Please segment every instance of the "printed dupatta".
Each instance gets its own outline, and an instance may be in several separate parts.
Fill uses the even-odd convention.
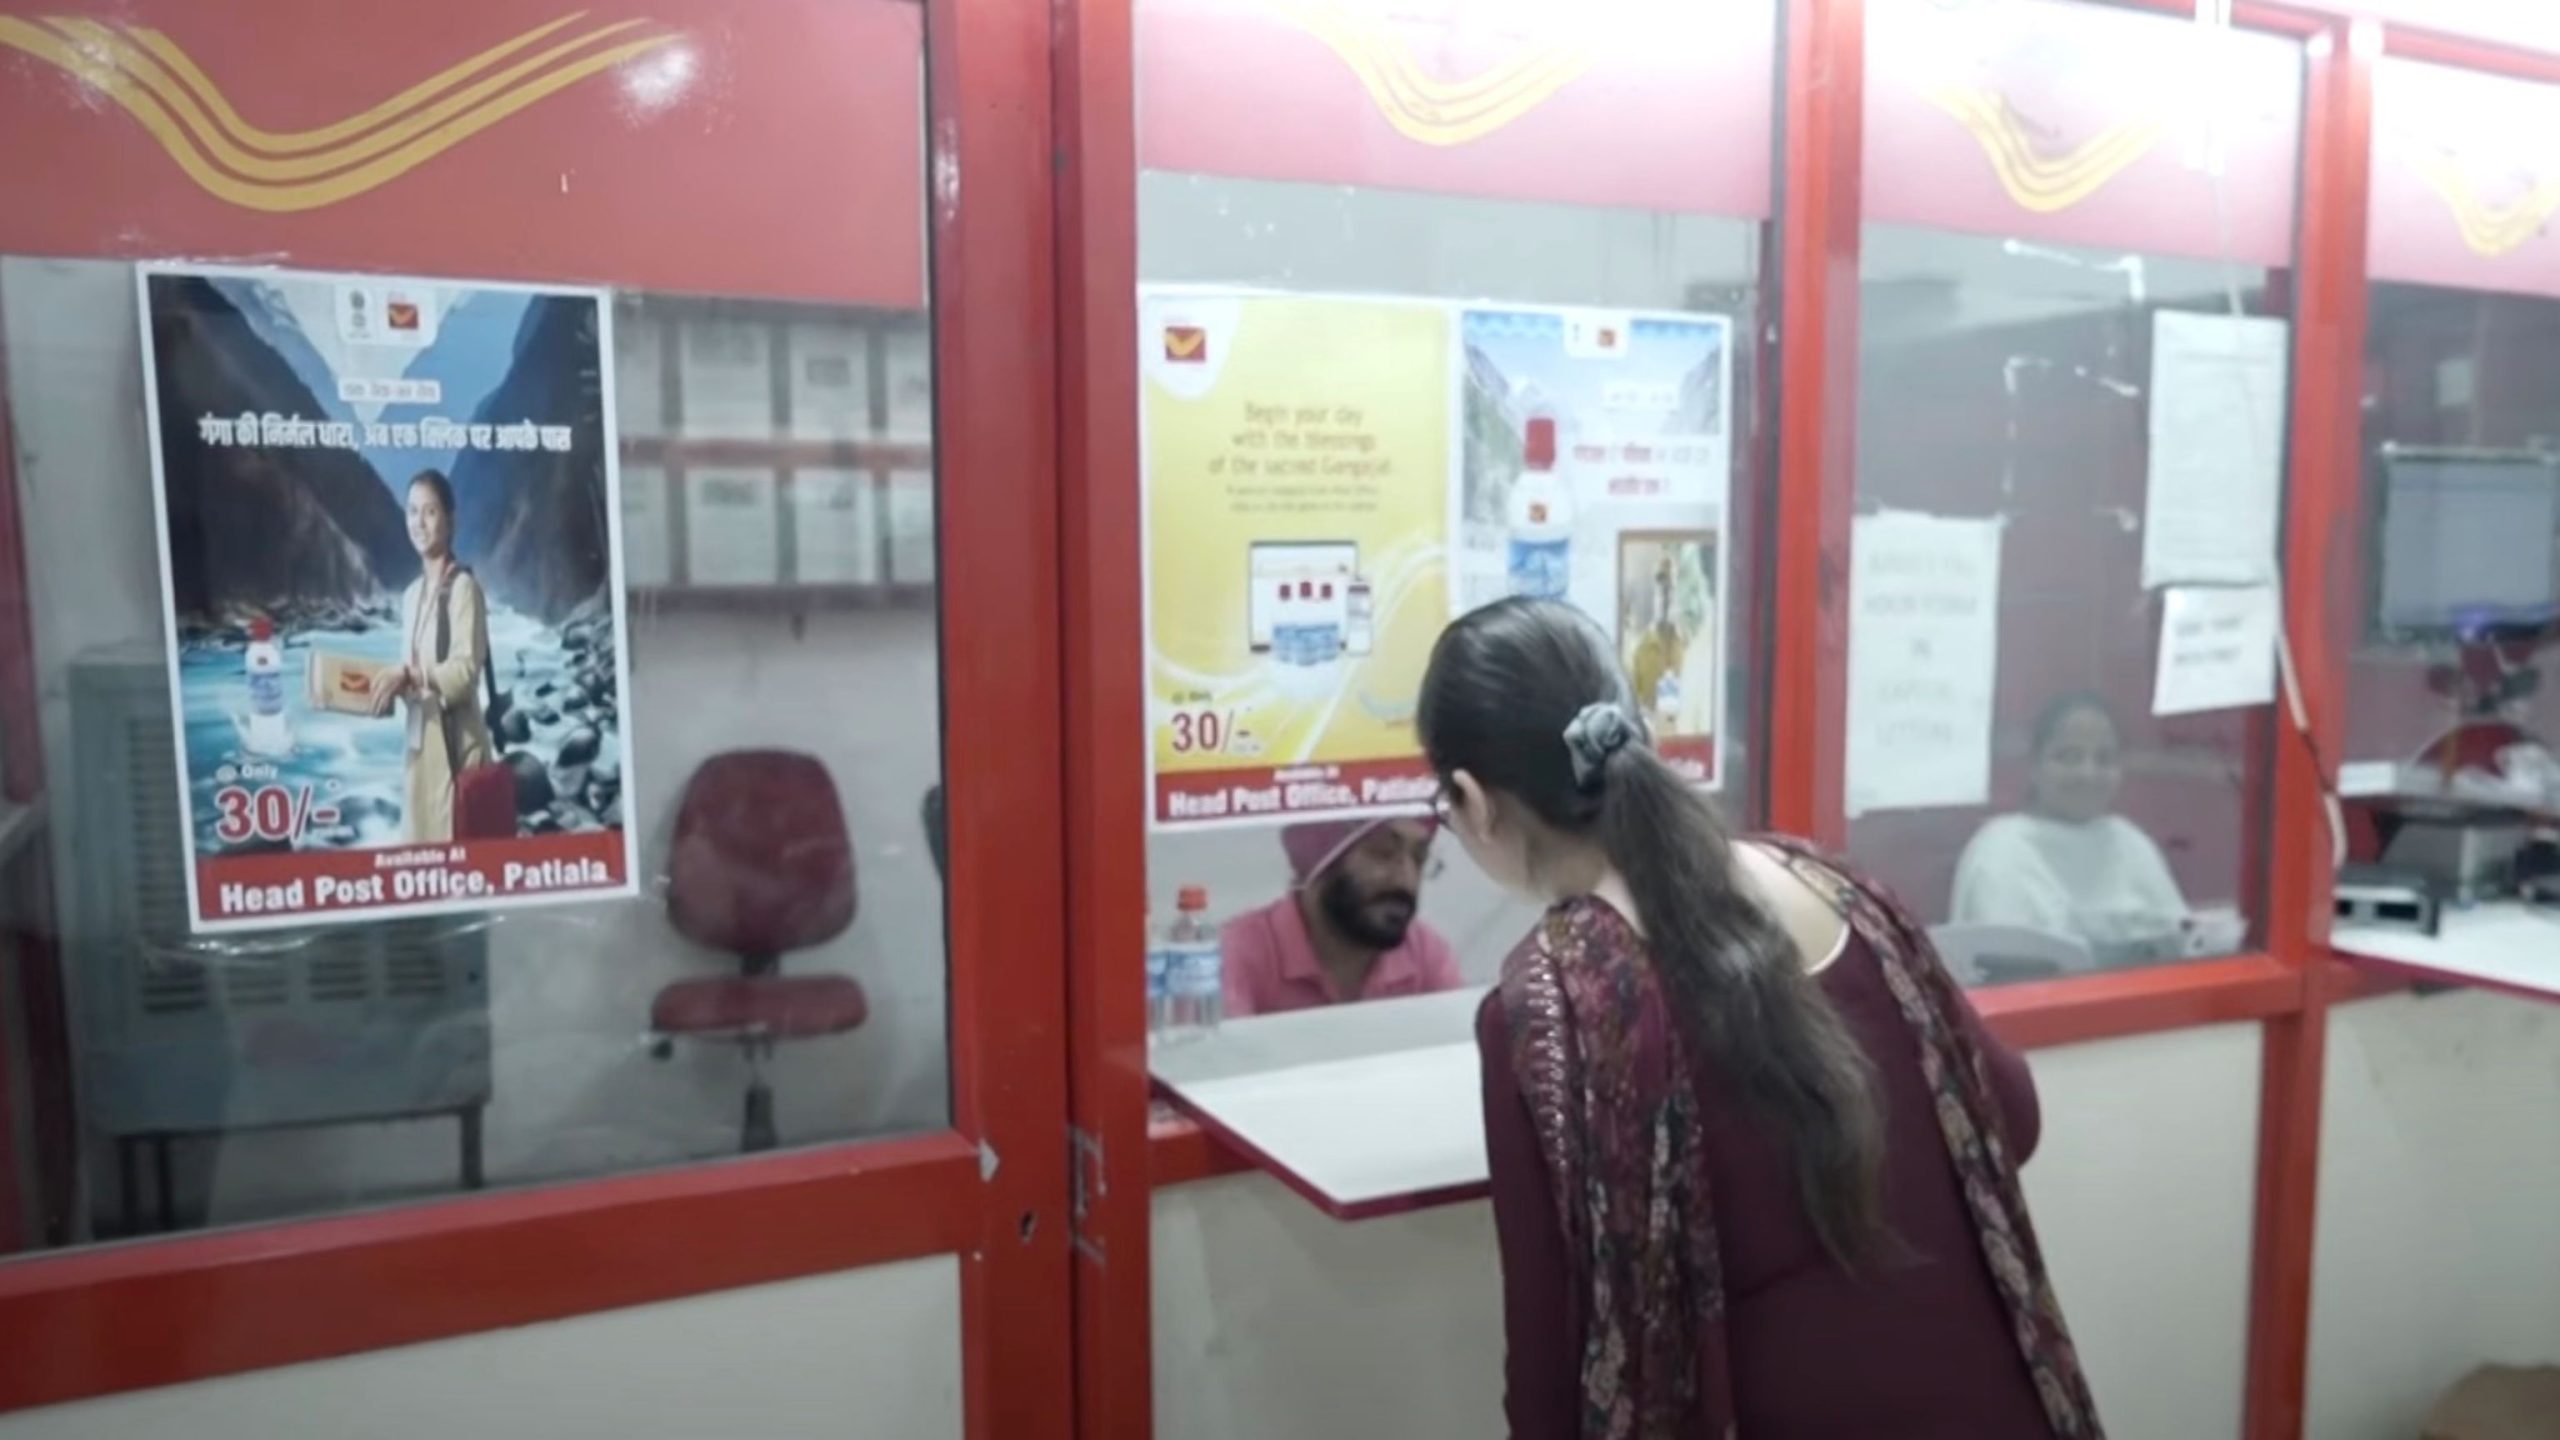
[[[1622,919],[1603,904],[1585,900],[1550,911],[1533,945],[1506,969],[1500,989],[1515,1069],[1546,1166],[1568,1258],[1589,1319],[1580,1364],[1583,1440],[1677,1440],[1698,1434],[1736,1440],[1719,1247],[1698,1106],[1678,1025],[1644,1045],[1648,1014],[1669,1016],[1668,997]],[[2046,1273],[1977,1039],[1960,1020],[1966,1004],[1920,926],[1890,894],[1789,838],[1761,839],[1837,910],[1871,951],[1916,1041],[1922,1069],[1983,1255],[2056,1440],[2104,1440],[2094,1402]]]

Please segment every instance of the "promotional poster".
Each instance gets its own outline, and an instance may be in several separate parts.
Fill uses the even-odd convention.
[[[1453,614],[1514,594],[1573,603],[1611,632],[1659,752],[1692,782],[1718,784],[1726,650],[1723,628],[1731,457],[1731,322],[1723,316],[1519,307],[1470,307],[1463,312],[1462,443],[1454,496]]]
[[[199,933],[303,925],[330,918],[487,911],[632,893],[636,870],[625,805],[632,783],[608,296],[596,290],[157,264],[138,271],[177,756],[185,807],[191,918]]]
[[[1369,809],[1421,809],[1435,788],[1412,733],[1412,709],[1431,647],[1445,623],[1450,332],[1446,307],[1424,303],[1166,289],[1145,296],[1140,319],[1152,820],[1163,827],[1241,823]]]
[[[1418,810],[1436,790],[1413,728],[1414,705],[1433,644],[1454,615],[1509,595],[1544,597],[1579,607],[1608,633],[1661,755],[1695,784],[1720,781],[1731,450],[1731,321],[1721,316],[1458,305],[1427,299],[1271,294],[1166,285],[1142,297],[1140,332],[1152,821],[1159,829],[1264,822],[1316,814]]]

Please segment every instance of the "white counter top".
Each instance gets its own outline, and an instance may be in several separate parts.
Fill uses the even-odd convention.
[[[1208,1131],[1338,1219],[1360,1219],[1481,1195],[1488,1180],[1473,1018],[1486,991],[1478,988],[1423,997],[1334,1006],[1230,1021],[1213,1036],[1152,1050],[1149,1066],[1159,1092]]]
[[[2368,925],[2341,926],[2332,933],[2330,947],[2342,960],[2406,972],[2427,980],[2495,989],[2545,1001],[2560,1001],[2560,910],[2530,908],[2514,901],[2445,910],[2438,935],[2427,936],[2405,928]]]

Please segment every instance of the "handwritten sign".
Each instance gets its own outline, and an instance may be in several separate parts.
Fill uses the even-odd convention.
[[[1998,519],[1951,518],[1905,513],[1858,516],[1853,534],[1848,723],[1847,808],[1852,815],[1884,810],[1979,805],[1988,799],[1997,641],[2001,524]]]
[[[2164,716],[2261,705],[2273,699],[2275,642],[2281,607],[2272,586],[2176,587],[2165,591],[2153,704],[2154,714]]]

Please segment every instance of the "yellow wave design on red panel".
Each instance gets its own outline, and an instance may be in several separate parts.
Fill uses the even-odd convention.
[[[2560,180],[2538,179],[2526,193],[2503,206],[2482,200],[2471,180],[2452,156],[2438,153],[2419,156],[2412,163],[2422,178],[2447,202],[2465,246],[2480,256],[2493,259],[2512,252],[2539,234],[2560,204]]]
[[[1428,73],[1385,19],[1369,10],[1334,0],[1274,0],[1271,9],[1329,47],[1360,81],[1377,108],[1397,132],[1417,142],[1438,147],[1460,146],[1494,133],[1532,111],[1589,69],[1596,53],[1590,44],[1578,40],[1551,44],[1458,81],[1443,81]]]
[[[371,191],[560,91],[681,38],[640,19],[577,28],[587,12],[575,12],[512,37],[432,76],[357,114],[313,129],[281,133],[251,125],[217,84],[179,46],[154,29],[75,17],[23,18],[0,14],[0,44],[54,66],[119,105],[156,140],[188,178],[215,197],[248,209],[280,214],[317,209]],[[504,62],[565,31],[568,36],[511,64]]]
[[[1984,88],[1946,87],[1928,94],[1929,100],[1958,121],[1979,143],[2008,196],[2022,208],[2035,213],[2055,213],[2083,202],[2154,147],[2169,130],[2169,121],[2161,116],[2122,121],[2061,155],[2047,157],[2033,148],[2024,124],[2004,96]]]

